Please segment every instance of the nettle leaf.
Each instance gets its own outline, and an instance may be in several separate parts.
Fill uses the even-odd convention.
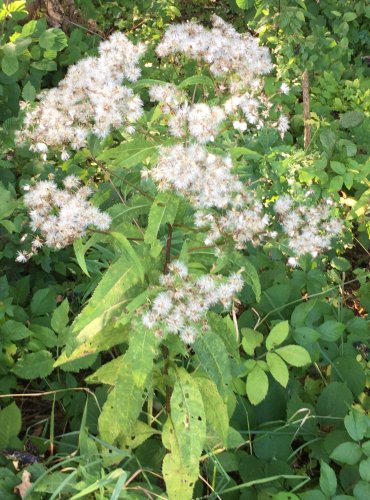
[[[289,364],[296,367],[301,367],[311,363],[311,359],[309,354],[307,350],[300,346],[294,345],[289,345],[276,349],[275,352],[280,356]]]
[[[355,465],[361,459],[362,453],[360,446],[357,443],[349,442],[342,443],[334,449],[330,456],[330,458],[336,461],[350,465]]]
[[[250,356],[254,356],[255,352],[255,349],[261,345],[263,341],[263,336],[260,332],[253,330],[249,328],[242,328],[241,331],[243,337],[242,341],[242,345],[245,352]]]
[[[160,226],[167,223],[172,224],[175,220],[179,204],[179,198],[171,192],[161,192],[163,193],[158,193],[150,209],[147,227],[144,238],[145,243],[153,245],[156,241]]]
[[[249,373],[247,377],[246,386],[246,392],[248,397],[250,401],[253,405],[257,405],[263,401],[267,395],[269,383],[268,378],[266,374],[262,368],[256,363],[253,369]]]
[[[112,443],[118,438],[127,437],[140,414],[142,407],[147,395],[146,391],[152,371],[153,364],[153,360],[156,354],[156,349],[161,340],[151,332],[143,328],[132,331],[130,339],[130,345],[125,355],[120,361],[120,365],[115,382],[115,386],[108,396],[99,419],[99,429],[102,439]]]
[[[193,348],[200,361],[201,367],[207,374],[215,383],[222,397],[225,397],[232,379],[231,372],[230,362],[225,345],[219,336],[211,331],[209,331],[203,334],[198,335],[193,345]]]
[[[30,354],[26,354],[19,360],[17,362],[12,369],[12,372],[18,377],[29,380],[37,378],[43,378],[47,376],[51,373],[53,369],[53,365],[54,361],[51,353],[45,350],[41,350]]]
[[[273,349],[277,346],[283,343],[288,336],[289,332],[289,321],[283,321],[274,326],[270,332],[266,340],[266,347],[269,351]]]
[[[229,424],[228,409],[226,404],[218,392],[216,384],[210,379],[203,377],[195,377],[200,393],[201,393],[206,416],[207,425],[209,425],[221,440],[224,447],[226,448],[229,428]]]
[[[287,366],[283,360],[277,354],[268,352],[266,355],[267,364],[271,374],[275,379],[279,383],[284,387],[286,387],[288,383],[289,379],[289,372]]]
[[[11,439],[17,436],[21,430],[21,413],[17,405],[13,402],[8,406],[4,408],[0,411],[0,448],[3,448],[10,444]]]
[[[336,475],[333,469],[327,464],[323,460],[320,463],[320,477],[319,481],[320,487],[325,496],[330,498],[335,494],[337,487],[337,482]]]
[[[36,291],[33,296],[31,302],[31,310],[34,315],[42,315],[51,312],[55,309],[56,303],[55,295],[50,288],[43,288]]]
[[[261,297],[261,285],[258,273],[254,266],[247,260],[243,259],[242,265],[244,269],[242,276],[245,282],[250,285],[255,295],[257,303],[259,302]]]
[[[171,416],[167,421],[163,429],[162,438],[163,444],[169,452],[163,460],[163,476],[166,484],[166,488],[169,498],[180,498],[184,500],[191,500],[193,488],[199,474],[199,461],[206,438],[206,417],[201,394],[196,381],[184,369],[180,369],[175,372],[176,380],[170,402],[171,408]]]

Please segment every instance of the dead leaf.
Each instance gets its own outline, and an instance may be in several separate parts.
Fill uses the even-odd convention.
[[[24,498],[28,490],[31,488],[32,484],[30,481],[31,477],[31,474],[26,470],[24,470],[22,474],[22,482],[18,485],[14,487],[14,493],[18,494],[22,499]]]

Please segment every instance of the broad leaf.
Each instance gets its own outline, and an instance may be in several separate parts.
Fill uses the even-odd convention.
[[[266,358],[267,364],[271,374],[275,379],[278,382],[284,387],[286,387],[288,383],[289,379],[289,374],[288,369],[284,361],[277,354],[268,352]]]
[[[276,349],[276,353],[280,356],[289,364],[296,367],[301,367],[311,363],[311,359],[309,354],[306,349],[300,346],[294,345],[288,345],[283,347]]]
[[[288,321],[283,321],[274,326],[270,332],[266,340],[266,347],[269,351],[273,349],[277,346],[283,343],[287,337],[289,333],[289,325]]]
[[[319,484],[320,482],[320,487],[326,497],[329,498],[336,494],[335,493],[337,488],[337,482],[336,475],[333,469],[327,464],[323,460],[320,463],[320,477]]]
[[[13,402],[8,406],[4,408],[0,412],[0,448],[6,447],[10,442],[12,438],[16,437],[21,430],[21,413],[17,405]]]
[[[256,405],[263,401],[267,394],[269,385],[268,378],[266,374],[257,363],[249,374],[248,373],[246,384],[246,389],[247,395],[250,401],[254,405]]]
[[[53,359],[51,353],[45,350],[42,350],[37,352],[29,354],[25,354],[20,360],[19,359],[12,369],[12,372],[17,376],[21,378],[30,380],[41,377],[42,378],[48,376],[52,372],[54,360]]]

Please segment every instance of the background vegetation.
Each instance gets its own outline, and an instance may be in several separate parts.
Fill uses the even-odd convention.
[[[61,23],[41,1],[29,13],[23,0],[0,3],[0,268],[0,449],[27,450],[17,457],[32,477],[25,496],[32,499],[83,498],[167,498],[182,498],[177,471],[164,483],[161,464],[171,443],[163,444],[161,435],[168,410],[168,387],[172,385],[174,398],[181,384],[191,384],[195,411],[203,406],[207,419],[206,439],[200,460],[199,478],[191,488],[193,498],[304,500],[370,498],[370,425],[368,415],[368,358],[370,294],[369,267],[370,210],[368,35],[370,9],[366,1],[332,0],[278,0],[183,1],[169,0],[75,1],[73,13],[59,2]],[[174,206],[158,198],[153,185],[149,191],[154,203],[131,186],[140,186],[140,169],[155,159],[139,153],[147,146],[145,137],[117,146],[123,138],[117,131],[103,144],[91,141],[88,152],[82,150],[66,162],[43,162],[26,147],[14,146],[14,132],[22,125],[22,102],[32,103],[41,89],[56,86],[70,65],[89,54],[95,55],[99,41],[117,29],[134,39],[149,43],[142,77],[181,83],[195,73],[190,63],[180,75],[159,62],[152,49],[170,23],[194,19],[208,26],[214,12],[243,32],[250,31],[272,50],[276,73],[266,79],[266,92],[276,93],[276,77],[290,84],[290,94],[276,97],[290,120],[290,129],[283,139],[271,128],[244,138],[243,151],[233,152],[238,171],[255,180],[265,178],[266,196],[272,198],[292,187],[301,194],[311,189],[313,199],[332,197],[346,221],[345,235],[333,250],[313,261],[307,258],[300,268],[290,269],[279,249],[270,245],[240,253],[230,253],[224,262],[217,262],[218,272],[229,272],[245,266],[248,276],[235,316],[210,314],[213,339],[195,353],[170,339],[156,355],[150,382],[144,377],[149,363],[129,340],[129,327],[110,318],[89,340],[77,344],[70,324],[86,326],[105,314],[105,298],[132,257],[126,244],[97,233],[58,252],[46,248],[24,265],[14,262],[27,222],[22,186],[55,172],[60,179],[68,173],[95,182],[94,204],[109,210],[116,227],[128,238],[138,238],[132,219],[150,228],[144,245],[134,247],[141,259],[150,251],[143,284],[139,284],[137,262],[133,263],[131,301],[160,275],[166,257],[167,223],[173,225],[171,256],[184,258],[195,272],[210,268],[215,260],[186,227],[190,217],[186,206]],[[143,411],[126,425],[131,430],[118,438],[97,425],[108,394],[112,397],[122,356],[134,363]],[[253,364],[282,343],[303,347],[313,361],[300,363],[296,352],[288,359],[289,383],[279,384],[279,374],[259,376],[253,388],[246,383]],[[19,497],[24,468],[15,468],[6,451],[0,458],[0,497],[5,500]],[[310,144],[305,147],[301,73],[307,70],[310,83]],[[126,397],[118,408],[121,416],[138,394],[128,373],[123,385]],[[136,85],[146,103],[145,123],[160,130],[141,81]],[[87,156],[110,161],[115,175],[110,175],[93,163],[86,167]],[[191,442],[180,442],[180,456],[194,468]],[[107,426],[116,424],[118,407],[106,412]],[[157,219],[163,203],[167,211],[160,224]],[[209,364],[209,350],[217,354],[215,364]],[[172,414],[174,425],[185,416]],[[130,301],[127,308],[131,313],[138,304]],[[122,159],[127,163],[123,170],[116,167]],[[241,338],[234,336],[236,321]],[[120,206],[117,194],[126,201]]]

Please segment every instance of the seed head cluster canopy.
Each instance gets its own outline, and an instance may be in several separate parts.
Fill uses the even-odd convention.
[[[23,130],[18,133],[17,141],[21,142],[29,141],[32,149],[45,155],[50,147],[62,150],[63,160],[68,157],[67,147],[77,150],[86,145],[88,134],[93,133],[102,138],[108,135],[111,129],[124,126],[131,132],[132,123],[138,120],[142,113],[142,100],[122,81],[135,82],[140,75],[139,61],[145,51],[145,44],[132,44],[123,33],[116,32],[99,45],[99,56],[85,58],[69,68],[66,76],[56,88],[44,91],[38,96],[39,102],[37,106],[26,113]]]

